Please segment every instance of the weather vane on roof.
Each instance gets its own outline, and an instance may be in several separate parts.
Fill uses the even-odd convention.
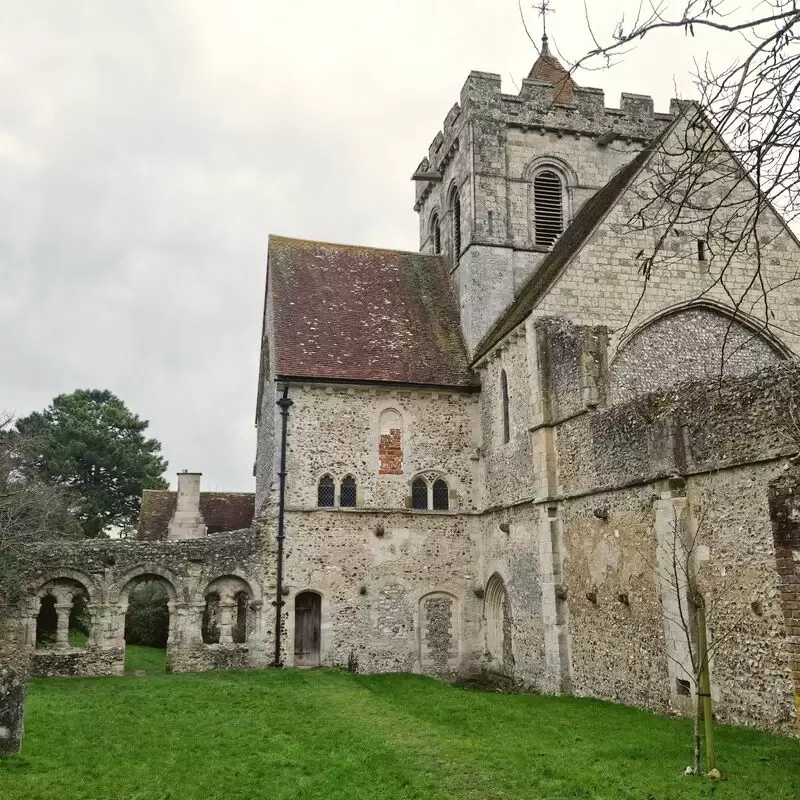
[[[546,25],[546,18],[547,14],[555,13],[555,10],[550,7],[550,0],[540,0],[539,4],[532,7],[537,10],[542,18],[543,29],[542,44],[542,55],[549,55],[548,40]]]

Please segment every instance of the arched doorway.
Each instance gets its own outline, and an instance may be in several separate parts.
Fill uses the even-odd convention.
[[[295,598],[295,618],[294,635],[295,639],[294,660],[294,665],[300,667],[314,667],[320,665],[321,623],[321,598],[319,594],[309,591],[298,594]]]
[[[513,670],[512,627],[511,610],[505,585],[501,577],[495,572],[488,581],[484,600],[484,617],[486,640],[486,650],[489,661],[489,665],[492,670],[510,674]]]
[[[125,670],[129,672],[164,672],[167,668],[167,649],[171,639],[171,613],[176,595],[174,587],[162,576],[155,574],[142,574],[130,580],[122,591],[123,607],[125,611],[124,631],[125,649]]]

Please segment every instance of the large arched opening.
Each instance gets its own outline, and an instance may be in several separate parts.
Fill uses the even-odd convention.
[[[157,673],[167,671],[167,650],[172,638],[172,616],[175,606],[176,591],[172,583],[159,574],[143,573],[129,580],[121,592],[121,602],[124,612],[125,672]]]

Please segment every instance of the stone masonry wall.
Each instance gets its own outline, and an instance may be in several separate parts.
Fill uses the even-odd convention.
[[[351,474],[357,482],[357,507],[376,509],[404,509],[410,506],[412,479],[420,474],[441,476],[449,485],[451,510],[475,510],[480,500],[477,463],[479,442],[474,421],[477,415],[477,394],[309,384],[291,387],[290,396],[294,402],[289,418],[288,451],[287,508],[315,508],[317,504],[317,487],[320,476],[330,474],[336,482],[337,506],[341,479]],[[381,422],[391,412],[400,443],[394,446],[402,452],[402,464],[391,472],[381,469],[382,451]]]
[[[174,671],[224,667],[231,663],[237,666],[265,666],[268,662],[266,647],[268,632],[261,625],[264,574],[261,537],[250,529],[180,541],[90,540],[33,545],[31,562],[38,566],[26,577],[30,597],[22,604],[17,622],[7,633],[5,645],[13,647],[26,663],[26,671],[37,676],[121,674],[123,668],[125,614],[130,590],[140,581],[153,580],[162,584],[167,591],[170,620],[167,653],[167,668]],[[205,595],[225,583],[248,594],[247,644],[207,645],[201,639],[201,619],[205,606]],[[92,627],[85,648],[68,646],[66,636],[52,648],[36,648],[37,616],[41,600],[48,592],[56,596],[56,609],[65,622],[76,590],[85,593]],[[237,651],[232,661],[228,651]]]
[[[355,661],[360,671],[428,671],[443,675],[467,670],[477,657],[481,605],[475,589],[481,587],[475,560],[476,546],[473,516],[446,512],[405,511],[383,512],[355,509],[289,511],[286,516],[285,607],[285,651],[288,665],[293,663],[295,635],[294,602],[298,594],[312,590],[322,598],[320,661],[323,666],[344,666]]]
[[[693,379],[717,380],[720,376],[749,374],[773,363],[779,363],[783,358],[762,336],[715,310],[701,307],[690,307],[658,319],[630,337],[619,350],[610,369],[610,402],[615,403]]]

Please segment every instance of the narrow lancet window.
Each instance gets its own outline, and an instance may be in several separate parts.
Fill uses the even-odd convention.
[[[428,485],[424,478],[417,478],[412,483],[412,508],[418,510],[428,510]]]
[[[342,479],[340,487],[340,507],[356,507],[357,488],[355,478],[349,474]]]
[[[333,477],[327,473],[319,479],[318,488],[317,507],[333,507],[335,494]]]
[[[433,250],[436,255],[441,254],[441,230],[438,215],[434,214],[431,221],[431,234],[433,246]]]
[[[509,442],[510,438],[509,398],[507,378],[505,370],[501,370],[500,381],[502,409],[502,439],[503,443]]]
[[[440,478],[433,483],[432,491],[433,509],[436,510],[449,510],[449,490],[446,482]]]

